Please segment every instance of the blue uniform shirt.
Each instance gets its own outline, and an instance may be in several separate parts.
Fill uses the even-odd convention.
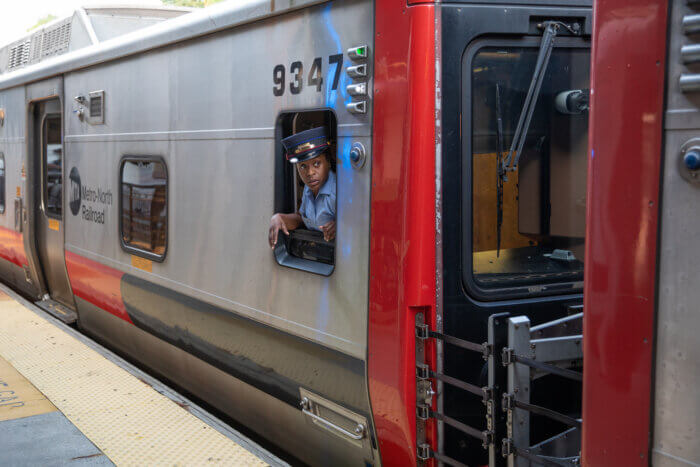
[[[299,212],[307,229],[320,231],[320,226],[336,219],[336,175],[330,170],[328,178],[319,191],[315,199],[313,193],[309,187],[305,186],[303,191],[302,200]]]

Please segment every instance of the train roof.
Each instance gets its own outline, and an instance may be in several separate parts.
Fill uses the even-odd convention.
[[[49,22],[0,47],[0,75],[44,61],[60,55],[123,35],[190,12],[192,8],[168,7],[157,5],[139,7],[120,5],[107,5],[79,8],[69,15]]]
[[[154,49],[269,17],[315,4],[323,3],[328,0],[235,0],[214,5],[205,9],[192,11],[107,40],[59,55],[0,75],[0,90],[11,88],[87,67],[137,54]],[[64,19],[53,22],[41,29],[53,27]],[[99,7],[82,10],[99,11]],[[162,10],[155,8],[146,8],[151,11]]]

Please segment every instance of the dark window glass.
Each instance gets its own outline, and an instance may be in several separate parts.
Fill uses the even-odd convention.
[[[483,47],[475,54],[471,65],[472,91],[472,270],[474,282],[480,289],[499,289],[525,286],[524,291],[540,293],[552,289],[546,284],[572,282],[568,289],[580,287],[583,276],[584,256],[588,113],[586,107],[577,113],[567,113],[559,102],[572,91],[588,92],[590,54],[586,48],[556,48],[552,53],[517,169],[507,173],[499,202],[497,158],[499,144],[497,126],[499,116],[503,123],[501,140],[504,153],[509,149],[531,80],[538,53],[538,48],[507,46]],[[496,103],[497,88],[500,89],[500,112]]]
[[[4,154],[0,153],[0,213],[5,213],[5,201],[6,197],[5,192],[5,161]]]
[[[62,219],[62,159],[61,120],[60,116],[48,116],[44,119],[43,130],[43,149],[45,165],[45,198],[46,214],[51,217]]]
[[[123,161],[121,172],[121,210],[122,214],[121,223],[121,232],[123,245],[128,249],[136,254],[143,253],[154,259],[162,259],[165,255],[167,236],[167,174],[164,162],[146,159],[127,159]]]

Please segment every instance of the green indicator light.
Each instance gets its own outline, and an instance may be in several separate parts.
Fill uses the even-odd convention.
[[[347,49],[347,53],[352,60],[366,59],[368,54],[368,48],[367,44],[362,46],[353,47]]]

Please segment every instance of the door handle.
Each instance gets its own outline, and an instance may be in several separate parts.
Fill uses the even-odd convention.
[[[22,198],[15,198],[14,203],[14,218],[15,230],[22,233]]]
[[[324,426],[330,430],[341,434],[353,440],[357,441],[363,439],[366,435],[366,428],[363,423],[358,423],[355,428],[353,433],[338,425],[316,414],[311,411],[311,402],[307,397],[303,397],[300,403],[302,410],[302,412],[316,422]]]

